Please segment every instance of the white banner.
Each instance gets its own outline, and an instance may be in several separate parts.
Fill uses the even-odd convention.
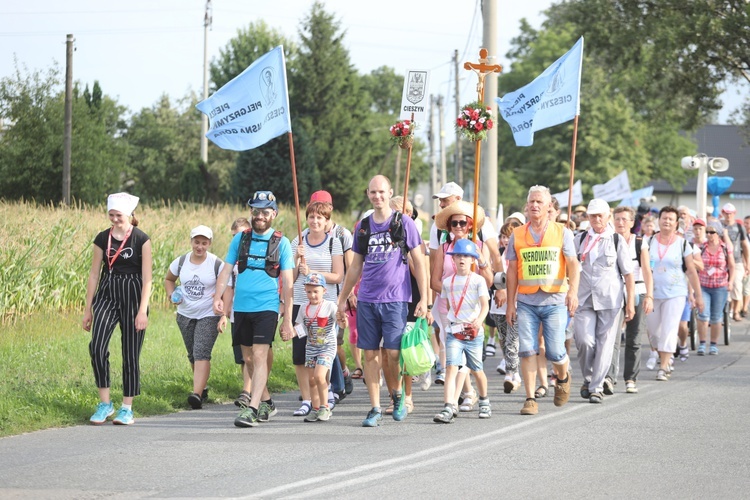
[[[583,199],[582,194],[582,184],[580,179],[573,184],[573,190],[572,205],[576,205],[582,203]],[[569,189],[562,192],[551,195],[557,199],[561,208],[568,206]]]
[[[631,192],[628,197],[622,200],[619,206],[628,206],[636,208],[640,205],[640,200],[644,198],[648,198],[653,196],[654,186],[650,186],[645,188],[644,188]]]
[[[592,186],[594,198],[599,198],[609,202],[618,201],[630,197],[631,190],[627,171],[623,170],[622,172],[604,184]]]
[[[413,112],[415,122],[426,121],[427,117],[427,109],[429,102],[428,84],[429,82],[429,71],[425,70],[408,70],[404,82],[400,115],[399,120],[410,120]]]

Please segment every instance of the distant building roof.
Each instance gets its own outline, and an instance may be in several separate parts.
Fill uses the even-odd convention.
[[[723,157],[729,160],[729,171],[717,175],[734,177],[734,181],[727,193],[741,193],[750,194],[750,147],[747,143],[741,127],[733,125],[707,125],[697,131],[694,137],[698,147],[697,151],[712,157]],[[671,193],[678,192],[667,182],[660,180],[648,184],[654,186],[654,192]],[[697,181],[695,177],[688,180],[681,192],[695,192]],[[675,159],[678,163],[681,159]]]

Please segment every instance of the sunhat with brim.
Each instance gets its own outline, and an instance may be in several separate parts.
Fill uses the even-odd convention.
[[[442,210],[435,216],[435,224],[438,229],[449,231],[450,229],[450,218],[454,215],[463,215],[472,219],[474,210],[472,203],[460,200],[455,202]],[[473,227],[481,230],[485,219],[483,207],[477,207],[477,220],[473,221]]]
[[[456,241],[454,245],[453,249],[445,253],[448,255],[464,255],[479,259],[479,256],[476,244],[468,239],[463,238]]]

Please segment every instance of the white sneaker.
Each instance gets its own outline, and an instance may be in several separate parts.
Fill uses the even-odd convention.
[[[518,390],[520,388],[522,381],[520,374],[517,371],[514,375],[513,379],[514,385],[514,390]]]
[[[499,373],[504,375],[506,372],[506,363],[504,357],[499,364],[497,368],[497,370]]]
[[[427,391],[430,387],[432,383],[431,377],[431,373],[429,371],[424,374],[424,378],[422,380],[420,384],[420,389],[423,391]]]
[[[649,370],[654,370],[656,366],[658,357],[654,355],[656,353],[652,352],[651,356],[649,358],[646,363],[646,368]]]

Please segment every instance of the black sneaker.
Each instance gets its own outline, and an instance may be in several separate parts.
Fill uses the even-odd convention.
[[[259,408],[258,413],[258,422],[268,422],[271,417],[277,415],[277,410],[272,400],[267,401],[262,401]]]
[[[253,427],[258,425],[258,414],[254,408],[247,407],[242,409],[242,410],[234,422],[234,425],[238,427]]]
[[[207,388],[204,388],[203,392],[202,390],[201,399],[202,403],[206,403],[208,400],[209,395],[208,390]]]
[[[348,395],[352,393],[353,391],[353,381],[350,373],[346,372],[348,373],[344,375],[345,390],[345,394]]]
[[[188,396],[187,401],[191,408],[194,409],[201,409],[202,407],[202,401],[201,396],[196,393],[192,393],[192,394]]]

